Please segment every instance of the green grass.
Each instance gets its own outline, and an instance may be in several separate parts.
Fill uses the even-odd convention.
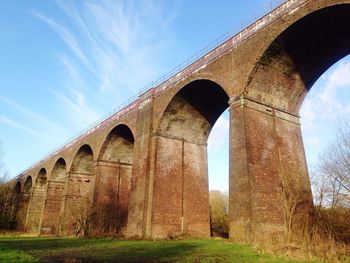
[[[40,238],[8,237],[0,237],[0,262],[75,262],[83,263],[98,262],[209,262],[297,262],[303,262],[293,260],[275,257],[271,255],[259,253],[255,252],[252,248],[246,245],[233,244],[223,240],[189,240],[167,241],[125,241],[110,239],[86,239],[64,238]]]

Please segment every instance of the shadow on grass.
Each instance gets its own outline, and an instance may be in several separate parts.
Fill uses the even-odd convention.
[[[80,247],[92,244],[95,241],[88,239],[64,238],[23,238],[14,238],[8,239],[6,238],[0,239],[0,246],[4,246],[8,248],[15,249],[20,249],[24,251],[32,251],[37,249],[44,250],[48,249],[59,248],[63,249],[68,248]]]
[[[0,247],[5,247],[9,249],[13,249],[20,250],[39,258],[44,262],[75,263],[106,262],[174,262],[176,261],[181,262],[181,258],[185,259],[188,256],[201,245],[196,243],[162,242],[138,241],[122,241],[94,239],[69,239],[65,238],[61,239],[25,239],[19,238],[8,240],[0,240]]]

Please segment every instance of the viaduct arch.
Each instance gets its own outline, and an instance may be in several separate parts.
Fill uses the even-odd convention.
[[[63,158],[59,158],[55,163],[50,176],[47,187],[47,191],[44,205],[43,210],[43,214],[41,219],[40,226],[39,230],[41,235],[58,235],[58,228],[60,221],[60,213],[62,204],[64,200],[64,190],[67,173],[67,167],[66,162]]]
[[[107,234],[125,234],[127,224],[128,210],[128,201],[131,182],[133,160],[134,144],[134,136],[130,128],[124,124],[119,124],[111,130],[103,143],[96,165],[97,169],[96,176],[95,192],[93,206],[95,207],[92,220],[93,222],[93,229],[94,235]]]
[[[350,15],[350,0],[289,0],[236,35],[232,37],[183,69],[178,73],[142,94],[134,101],[33,166],[13,180],[23,185],[20,204],[20,219],[25,214],[27,219],[23,224],[29,231],[65,235],[71,235],[78,215],[85,216],[93,211],[93,231],[96,235],[112,231],[129,237],[160,238],[185,233],[196,236],[209,236],[208,192],[206,143],[211,128],[218,117],[227,107],[230,111],[230,238],[253,242],[262,235],[276,236],[286,232],[286,209],[283,204],[289,190],[301,192],[297,207],[297,217],[293,224],[295,228],[300,228],[301,219],[310,215],[312,208],[312,197],[300,128],[299,110],[305,96],[319,76],[333,64],[350,52],[350,30],[347,26]],[[106,226],[102,211],[95,211],[94,207],[105,206],[113,207],[112,226]],[[39,216],[41,210],[40,226],[32,224],[34,218]],[[38,174],[32,189],[31,175]],[[53,213],[53,207],[60,207],[59,215]]]

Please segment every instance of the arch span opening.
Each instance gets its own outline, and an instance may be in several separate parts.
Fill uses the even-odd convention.
[[[27,217],[26,224],[27,230],[31,232],[36,234],[39,233],[39,229],[40,223],[42,217],[42,213],[45,201],[47,186],[47,173],[45,168],[41,168],[37,176],[36,177],[35,183],[30,201]]]
[[[22,192],[20,198],[19,204],[18,223],[18,227],[20,231],[24,231],[25,229],[26,220],[28,208],[29,205],[32,188],[32,177],[29,175],[28,174],[24,183]]]
[[[211,235],[213,237],[217,237],[228,238],[229,234],[229,156],[229,124],[230,120],[229,111],[225,110],[220,116],[214,125],[210,133],[208,140],[208,168],[209,190],[210,217]]]
[[[39,172],[36,178],[35,187],[38,188],[44,187],[45,183],[46,185],[47,179],[47,173],[45,168],[42,168]]]
[[[58,234],[58,230],[60,215],[61,207],[63,199],[64,192],[64,188],[67,170],[66,172],[66,163],[64,159],[60,157],[56,162],[52,170],[48,184],[48,187],[46,197],[45,204],[42,221],[40,229],[42,235],[54,235]]]
[[[92,174],[93,172],[93,152],[90,146],[85,144],[80,148],[75,156],[71,167],[70,174],[75,173],[75,174],[82,173]]]
[[[208,171],[207,148],[207,142],[210,131],[218,118],[228,106],[229,97],[221,86],[210,80],[196,80],[183,87],[172,99],[165,110],[161,119],[154,141],[156,152],[153,210],[153,236],[158,237],[180,234],[187,234],[197,236],[210,236],[209,213]]]
[[[14,193],[18,195],[22,194],[21,193],[21,187],[22,189],[21,184],[19,181],[15,184],[14,191]]]
[[[23,191],[24,194],[30,194],[30,193],[32,189],[32,178],[30,175],[28,176],[27,177],[24,184]]]
[[[125,234],[128,214],[128,203],[131,180],[133,160],[134,142],[134,137],[131,130],[127,125],[119,124],[108,134],[102,146],[97,165],[97,172],[94,201],[94,210],[93,221],[95,234],[104,234],[108,233],[117,234]]]
[[[85,229],[83,227],[89,216],[90,209],[90,205],[92,201],[92,197],[94,173],[94,161],[92,148],[86,144],[81,146],[74,158],[67,178],[66,189],[65,188],[66,195],[64,201],[63,199],[62,216],[59,228],[59,235],[84,235]]]

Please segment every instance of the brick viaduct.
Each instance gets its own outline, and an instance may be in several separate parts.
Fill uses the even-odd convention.
[[[128,237],[149,238],[162,238],[183,233],[200,237],[210,236],[209,221],[207,155],[207,141],[210,131],[220,114],[228,108],[230,113],[229,166],[230,224],[230,238],[251,241],[259,235],[285,233],[285,200],[292,189],[301,193],[298,204],[299,214],[308,213],[304,208],[312,206],[312,199],[298,112],[305,96],[321,74],[350,51],[350,0],[289,0],[159,85],[148,90],[127,106],[21,174],[11,181],[14,190],[20,194],[19,210],[20,228],[36,234],[61,235],[72,235],[76,221],[90,215],[92,219],[92,232],[98,234],[108,232],[121,233]]]

